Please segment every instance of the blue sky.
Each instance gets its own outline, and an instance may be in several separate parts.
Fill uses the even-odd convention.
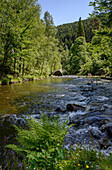
[[[89,18],[89,13],[91,13],[93,9],[93,7],[88,6],[90,1],[94,1],[92,0],[38,0],[38,2],[41,6],[42,10],[41,18],[43,18],[45,12],[47,11],[53,16],[54,24],[55,26],[63,24],[68,23],[74,22],[79,20],[79,16],[80,17],[83,19],[87,19],[88,16]]]

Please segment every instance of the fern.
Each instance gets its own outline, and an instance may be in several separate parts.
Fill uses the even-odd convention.
[[[59,117],[53,117],[49,119],[46,114],[42,114],[40,122],[35,119],[29,118],[31,119],[27,120],[28,130],[20,128],[16,126],[15,127],[16,131],[17,130],[18,135],[17,139],[19,143],[19,145],[13,145],[15,144],[7,145],[7,147],[12,149],[16,151],[18,153],[22,155],[25,155],[29,167],[38,167],[39,169],[44,168],[53,168],[55,163],[63,158],[65,155],[64,151],[63,146],[64,139],[67,132],[70,127],[71,126],[67,127],[67,122],[65,121],[64,123],[60,122]]]

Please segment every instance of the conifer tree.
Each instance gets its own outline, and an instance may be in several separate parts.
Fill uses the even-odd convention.
[[[82,36],[85,37],[85,34],[83,24],[80,16],[78,24],[78,28],[77,37],[78,37]]]

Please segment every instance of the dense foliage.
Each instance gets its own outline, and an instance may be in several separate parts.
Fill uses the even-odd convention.
[[[90,5],[94,7],[94,10],[89,19],[81,21],[81,16],[78,22],[67,24],[61,25],[56,28],[53,22],[53,18],[48,11],[45,12],[43,20],[40,19],[41,9],[40,5],[38,4],[38,0],[16,0],[0,0],[0,8],[1,12],[0,16],[1,20],[0,21],[1,26],[0,35],[1,33],[0,40],[0,79],[12,77],[16,78],[18,77],[22,78],[28,75],[32,76],[45,76],[50,75],[56,70],[62,67],[64,74],[82,74],[86,75],[90,73],[94,75],[112,75],[112,22],[112,0],[95,0],[94,2],[90,2]]]
[[[58,34],[61,45],[63,43],[64,46],[68,46],[68,49],[70,49],[70,54],[68,58],[64,64],[64,66],[62,62],[62,68],[66,70],[68,74],[80,74],[87,75],[90,73],[93,75],[105,75],[112,76],[112,1],[108,0],[95,0],[94,2],[90,2],[90,6],[91,4],[94,8],[93,14],[92,12],[91,17],[91,18],[82,22],[80,17],[79,22],[63,25],[58,27]],[[83,27],[84,24],[84,29]]]
[[[106,15],[107,21],[108,22],[104,23],[110,26],[112,25],[112,1],[110,0],[94,0],[94,2],[90,2],[90,6],[93,6],[94,8],[94,10],[92,14],[90,15],[93,16],[99,16],[97,17],[101,18],[103,14]]]
[[[74,42],[75,40],[78,36],[78,22],[79,24],[78,20],[77,22],[65,24],[58,26],[57,27],[58,30],[57,35],[58,39],[59,37],[60,44],[63,44],[64,42],[64,45],[67,45],[69,49],[70,49],[70,48]],[[85,37],[87,42],[91,42],[92,38],[94,35],[93,28],[98,28],[100,23],[100,20],[96,18],[97,19],[90,19],[82,20],[82,25],[83,23]]]
[[[0,23],[1,27],[0,34],[1,34],[0,39],[0,78],[7,77],[7,73],[8,74],[15,76],[15,77],[22,76],[30,74],[31,75],[47,75],[51,73],[55,70],[59,68],[61,68],[61,59],[59,51],[58,42],[56,38],[56,28],[53,24],[53,19],[49,12],[46,12],[43,20],[40,19],[41,8],[39,4],[38,5],[38,0],[27,0],[29,1],[23,0],[1,0],[0,3],[0,12],[1,10],[0,19]]]

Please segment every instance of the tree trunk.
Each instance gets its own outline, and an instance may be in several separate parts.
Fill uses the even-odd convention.
[[[19,68],[19,75],[21,72],[21,57],[19,57],[19,63],[20,61]]]
[[[14,57],[14,73],[15,75],[16,65],[16,57]]]
[[[22,71],[22,75],[24,75],[24,74],[25,62],[23,58],[23,62]]]
[[[41,67],[41,76],[43,73],[44,61],[43,62],[43,63]]]

